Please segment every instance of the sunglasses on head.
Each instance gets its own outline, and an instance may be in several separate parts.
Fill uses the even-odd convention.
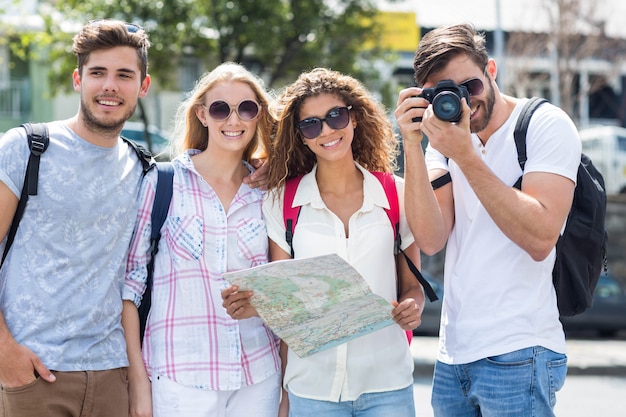
[[[321,134],[323,127],[323,122],[326,122],[329,127],[333,129],[342,129],[346,127],[350,120],[350,114],[349,112],[353,106],[345,106],[343,107],[335,107],[328,111],[324,118],[312,117],[301,120],[298,124],[298,129],[305,138],[310,139],[315,139]]]
[[[470,96],[475,96],[481,94],[484,90],[484,86],[483,81],[478,78],[473,78],[459,84],[460,86],[464,86],[467,90]]]
[[[144,28],[136,24],[126,22],[122,22],[125,26],[128,32],[131,33],[136,33],[140,31],[144,30]],[[99,19],[95,20],[90,20],[87,25],[91,25],[98,26],[103,23],[108,22],[116,22],[115,20],[107,19]]]
[[[231,115],[233,110],[235,110],[240,119],[244,121],[249,121],[254,119],[258,116],[260,109],[259,104],[253,100],[247,99],[243,100],[234,107],[222,100],[217,100],[211,103],[208,107],[204,105],[202,106],[208,109],[210,117],[217,121],[222,121],[228,119]]]

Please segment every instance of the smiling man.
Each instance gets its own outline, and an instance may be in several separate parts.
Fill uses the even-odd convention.
[[[78,113],[68,120],[47,123],[51,143],[41,159],[38,194],[30,198],[13,243],[0,272],[0,416],[23,417],[86,415],[93,417],[125,416],[129,414],[126,347],[121,321],[124,262],[137,213],[137,195],[143,175],[143,166],[136,154],[120,137],[124,122],[134,113],[139,98],[147,94],[151,80],[147,73],[149,40],[141,27],[120,21],[101,20],[89,22],[74,38],[73,51],[78,56],[78,66],[73,75],[73,87],[81,95]],[[30,152],[24,128],[7,131],[0,143],[0,251],[6,244],[6,236],[17,206]]]
[[[400,94],[395,114],[404,140],[406,189],[405,204],[407,219],[419,247],[429,255],[441,250],[447,242],[444,275],[444,291],[438,360],[435,368],[432,401],[435,416],[543,416],[552,416],[556,393],[564,382],[566,371],[565,338],[560,322],[552,276],[556,243],[571,206],[581,151],[581,144],[574,124],[564,112],[553,105],[545,104],[535,112],[527,129],[527,161],[523,173],[519,165],[513,133],[517,119],[528,99],[509,96],[500,92],[496,83],[497,65],[487,54],[484,37],[469,24],[438,28],[425,35],[418,46],[414,61],[416,87],[405,89]],[[449,80],[467,90],[470,100],[461,99],[462,117],[454,123],[438,119],[432,105],[421,95],[422,89],[435,87],[441,80]],[[420,144],[424,133],[430,141],[425,156]],[[521,190],[511,187],[522,174]]]

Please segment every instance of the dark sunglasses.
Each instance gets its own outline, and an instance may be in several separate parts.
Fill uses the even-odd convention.
[[[335,107],[328,111],[324,118],[312,117],[301,120],[298,124],[298,129],[305,138],[310,139],[315,139],[321,134],[323,127],[323,122],[326,122],[329,127],[333,129],[342,129],[346,127],[350,120],[350,114],[349,112],[353,106],[346,106],[344,107]]]
[[[237,106],[233,107],[228,103],[222,100],[218,100],[211,103],[208,107],[204,105],[203,106],[208,109],[210,117],[218,121],[222,121],[228,119],[231,115],[233,110],[235,110],[240,119],[244,121],[249,121],[254,119],[258,116],[260,109],[259,104],[253,100],[245,99],[240,102]]]
[[[123,22],[126,28],[129,33],[136,33],[144,30],[144,28],[136,24],[125,22]],[[98,26],[103,23],[108,22],[117,22],[117,21],[109,19],[99,19],[95,20],[90,20],[87,25],[91,25]]]
[[[478,78],[473,78],[459,84],[460,86],[464,86],[467,90],[470,96],[475,96],[481,94],[484,90],[484,86],[483,81]]]

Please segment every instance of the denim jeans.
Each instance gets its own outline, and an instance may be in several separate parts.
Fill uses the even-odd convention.
[[[388,417],[415,417],[414,394],[412,384],[406,388],[399,390],[386,392],[368,393],[362,394],[354,401],[346,401],[334,402],[306,399],[289,393],[289,417]]]
[[[560,354],[539,346],[535,346],[461,365],[448,365],[438,361],[435,366],[432,401],[435,417],[554,417],[553,409],[556,402],[556,392],[563,386],[567,370],[567,356]]]

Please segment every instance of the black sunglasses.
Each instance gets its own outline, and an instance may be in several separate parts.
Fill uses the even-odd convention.
[[[305,138],[310,139],[315,139],[321,134],[323,127],[323,122],[326,122],[329,127],[333,129],[342,129],[346,127],[350,120],[350,114],[349,112],[353,106],[346,106],[344,107],[337,107],[330,109],[324,118],[312,117],[301,120],[298,124],[298,129]]]
[[[241,120],[248,121],[255,119],[258,115],[260,110],[260,105],[253,100],[246,99],[239,102],[237,106],[233,107],[228,103],[222,100],[217,100],[211,103],[208,107],[204,105],[202,106],[208,109],[209,114],[214,120],[221,121],[228,119],[231,115],[233,110],[234,109]]]
[[[459,84],[460,86],[464,86],[467,90],[470,96],[475,96],[481,94],[484,90],[484,86],[483,81],[478,78],[473,78]]]
[[[122,22],[125,26],[128,32],[131,33],[136,33],[145,29],[141,26],[136,24],[126,22]],[[88,25],[91,25],[98,26],[103,23],[108,22],[112,23],[114,22],[118,22],[118,21],[110,19],[95,19],[97,20],[92,20],[88,21]]]

